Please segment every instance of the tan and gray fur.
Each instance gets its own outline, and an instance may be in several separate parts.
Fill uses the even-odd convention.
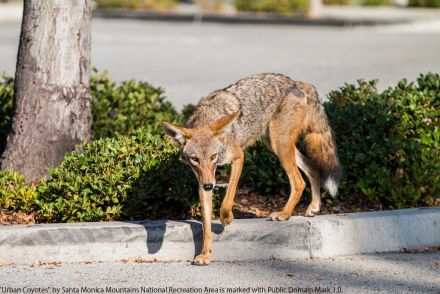
[[[291,187],[290,197],[282,211],[274,212],[268,218],[272,220],[285,220],[289,219],[305,188],[305,183],[298,168],[304,172],[311,183],[312,199],[305,216],[313,216],[320,211],[320,181],[323,180],[325,187],[332,196],[336,196],[339,179],[340,169],[334,137],[326,115],[314,87],[304,82],[294,81],[282,74],[266,73],[255,75],[242,79],[223,89],[215,91],[200,100],[197,106],[186,122],[184,128],[163,122],[164,132],[182,149],[181,160],[190,166],[199,181],[199,195],[203,212],[204,237],[202,251],[194,260],[195,265],[208,264],[211,259],[211,245],[212,191],[215,184],[215,171],[217,166],[231,163],[231,174],[226,194],[221,206],[220,219],[224,226],[230,224],[233,219],[232,209],[234,197],[244,160],[244,150],[255,143],[260,137],[269,149],[276,154],[288,176]],[[295,146],[299,136],[304,136],[309,158],[302,154]]]

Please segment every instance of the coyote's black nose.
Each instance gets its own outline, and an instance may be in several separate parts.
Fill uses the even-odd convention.
[[[209,191],[213,190],[214,186],[213,184],[203,184],[203,186],[204,190]]]

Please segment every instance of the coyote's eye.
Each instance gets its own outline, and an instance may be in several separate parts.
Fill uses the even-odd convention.
[[[190,156],[190,161],[193,165],[197,165],[199,163],[199,159],[197,157],[193,156],[191,158]]]
[[[218,156],[217,152],[215,155],[214,153],[211,157],[211,160],[214,161],[216,161],[218,157]]]

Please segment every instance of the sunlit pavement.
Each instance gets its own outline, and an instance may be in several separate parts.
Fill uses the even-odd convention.
[[[106,293],[174,293],[219,293],[393,293],[440,293],[440,252],[429,252],[427,253],[402,253],[352,256],[323,259],[308,259],[274,260],[251,262],[214,262],[210,265],[201,267],[193,266],[188,262],[164,263],[147,263],[125,262],[58,264],[10,265],[0,266],[0,287],[8,287],[25,289],[40,288],[48,289],[46,293],[92,293],[91,291]],[[328,292],[317,291],[328,289]]]
[[[184,104],[197,102],[199,98],[215,89],[221,88],[238,79],[254,73],[263,72],[279,72],[289,75],[294,79],[306,81],[315,84],[322,96],[348,82],[352,83],[360,78],[369,79],[380,78],[380,88],[393,85],[402,78],[416,79],[419,73],[430,71],[440,72],[440,26],[434,22],[392,26],[348,28],[256,25],[203,24],[94,19],[92,27],[92,64],[100,70],[109,69],[110,76],[118,80],[134,78],[148,81],[164,88],[169,99],[179,108]],[[18,45],[20,26],[20,22],[6,22],[0,24],[0,71],[14,72]]]

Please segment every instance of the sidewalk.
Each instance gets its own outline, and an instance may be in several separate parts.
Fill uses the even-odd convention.
[[[248,219],[236,220],[229,226],[225,228],[216,220],[213,224],[213,261],[235,261],[326,257],[367,253],[390,252],[431,247],[440,248],[440,207],[358,213],[338,215],[323,215],[312,218],[294,217],[285,222],[271,222],[264,219]],[[182,261],[192,260],[200,251],[202,236],[202,224],[197,221],[155,221],[153,222],[118,222],[0,226],[0,264],[5,263],[29,264],[37,261],[54,262],[109,261],[137,258],[145,260]]]

